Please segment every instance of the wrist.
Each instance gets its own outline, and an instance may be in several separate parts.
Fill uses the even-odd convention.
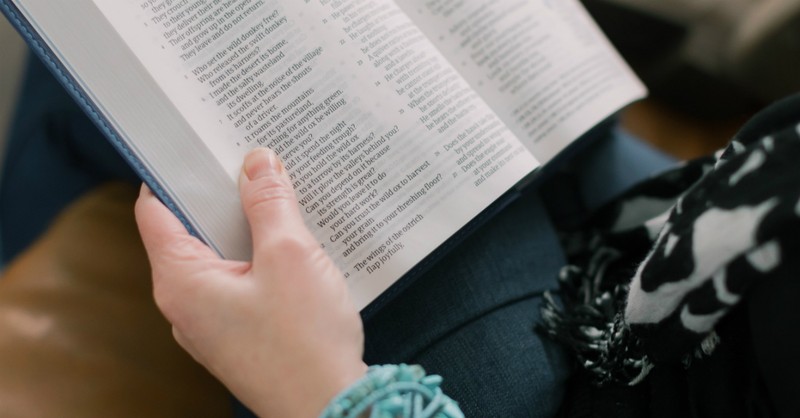
[[[272,388],[278,390],[271,390],[269,395],[257,392],[253,394],[257,398],[250,398],[251,402],[241,399],[258,417],[317,417],[330,401],[360,380],[367,374],[368,366],[360,360],[348,363],[339,361],[335,364],[329,364],[314,366],[307,366],[300,370],[287,371],[280,380],[266,377],[259,386],[263,388]]]
[[[441,377],[436,375],[427,375],[421,366],[398,365],[372,366],[364,376],[334,398],[318,417],[323,418],[357,418],[368,415],[373,416],[400,418],[412,415],[416,416],[421,412],[421,416],[447,418],[464,418],[463,414],[455,401],[446,396],[439,387],[442,381]]]
[[[357,365],[348,369],[335,377],[329,384],[325,385],[325,389],[321,389],[322,396],[318,397],[319,400],[313,410],[314,414],[309,416],[320,417],[320,411],[324,411],[325,408],[339,396],[346,392],[367,377],[370,369],[363,361]]]

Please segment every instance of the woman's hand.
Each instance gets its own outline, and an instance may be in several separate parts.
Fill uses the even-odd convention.
[[[254,255],[252,263],[224,261],[197,239],[189,235],[181,223],[148,189],[144,188],[136,206],[137,222],[152,265],[155,297],[157,304],[172,325],[175,338],[193,357],[211,371],[243,402],[259,415],[279,417],[316,417],[335,395],[364,375],[362,322],[352,303],[342,274],[308,231],[301,217],[288,175],[275,153],[265,149],[259,149],[247,155],[239,184],[244,208],[252,229]]]

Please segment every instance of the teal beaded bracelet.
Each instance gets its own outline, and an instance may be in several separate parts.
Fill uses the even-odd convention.
[[[371,418],[464,418],[463,414],[455,401],[444,395],[440,388],[442,378],[437,375],[427,376],[423,368],[419,366],[401,365],[371,366],[366,375],[331,401],[327,408],[321,413],[320,418],[357,418],[369,416]]]

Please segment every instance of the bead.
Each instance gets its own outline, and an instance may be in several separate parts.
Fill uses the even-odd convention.
[[[372,366],[365,376],[333,400],[321,415],[320,418],[340,418],[357,417],[370,410],[371,418],[399,418],[403,417],[428,418],[463,418],[463,414],[458,407],[456,402],[444,395],[439,388],[443,380],[437,375],[426,376],[424,369],[417,365],[410,366],[401,363],[400,365]]]

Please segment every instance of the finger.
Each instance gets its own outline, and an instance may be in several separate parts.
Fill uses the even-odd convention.
[[[259,249],[265,249],[287,237],[304,240],[313,240],[302,219],[289,176],[279,158],[272,150],[260,148],[251,152],[246,156],[242,175],[240,179],[240,188],[243,206],[251,227],[254,247],[259,255]]]
[[[135,207],[136,219],[144,245],[154,267],[166,264],[171,264],[176,261],[218,259],[217,255],[208,247],[199,240],[189,234],[185,227],[171,211],[159,201],[146,185],[143,185]]]

